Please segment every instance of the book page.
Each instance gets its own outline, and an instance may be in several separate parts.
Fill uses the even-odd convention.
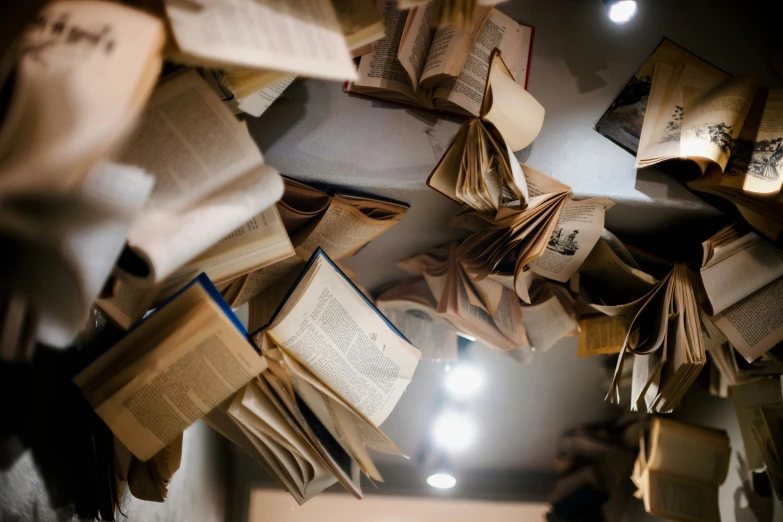
[[[334,198],[327,211],[311,231],[305,231],[305,238],[302,229],[292,236],[292,241],[296,248],[297,255],[304,259],[308,259],[317,248],[321,247],[331,259],[338,260],[354,254],[366,244],[398,223],[399,219],[373,219],[362,212],[359,208],[342,203],[338,198]]]
[[[783,104],[783,88],[759,90],[737,140],[725,170],[728,176],[743,176],[743,190],[749,194],[772,195],[780,192],[783,181]]]
[[[472,46],[464,66],[458,77],[448,79],[436,86],[432,98],[439,98],[441,102],[436,102],[436,106],[444,101],[454,104],[473,116],[479,116],[485,90],[490,57],[493,50],[499,48],[503,57],[513,74],[522,45],[522,30],[519,24],[509,17],[497,10],[493,10],[483,26]]]
[[[775,247],[771,242],[762,239],[754,232],[750,232],[746,235],[756,239],[718,262],[700,271],[702,281],[711,305],[713,315],[722,311],[765,286],[783,275],[783,252]]]
[[[131,326],[141,319],[152,306],[156,297],[158,288],[144,288],[118,279],[114,285],[112,295],[107,298],[96,299],[96,305],[104,311],[111,319],[115,323],[125,330],[129,330]]]
[[[489,6],[477,6],[471,23],[466,28],[458,28],[451,25],[437,28],[433,36],[425,64],[420,79],[420,85],[430,80],[437,80],[439,76],[446,76],[457,77],[461,73],[473,44],[488,17],[492,10]]]
[[[164,0],[166,13],[179,52],[176,57],[188,62],[223,69],[263,69],[287,72],[293,74],[342,81],[355,79],[355,71],[343,33],[330,0],[301,0],[293,3],[286,0],[228,0],[210,2],[198,9],[185,0]]]
[[[283,349],[301,363],[350,405],[368,418],[375,426],[379,426],[391,412],[410,381],[421,353],[388,327],[384,320],[342,276],[320,254],[310,270],[311,279],[284,316],[279,316],[266,332]]]
[[[374,43],[372,53],[364,56],[360,60],[355,87],[363,87],[396,91],[406,96],[412,100],[416,98],[415,90],[411,79],[398,58],[398,52],[409,11],[401,11],[397,9],[396,0],[377,0],[377,5],[383,16],[386,34],[383,38]]]
[[[263,370],[267,364],[198,283],[152,317],[74,379],[87,400],[125,446],[140,460],[147,460],[182,433],[184,429],[203,416]],[[128,364],[115,368],[108,380],[97,382],[96,369],[103,366],[101,359],[112,360],[150,334],[164,337],[151,345],[149,350]],[[179,322],[179,328],[170,331],[169,321]],[[160,328],[169,330],[168,336]]]
[[[383,20],[373,0],[333,0],[332,3],[347,44],[352,53],[352,57],[361,56],[352,52],[360,48],[371,44],[384,36],[384,29]]]
[[[568,303],[565,298],[559,298],[554,292],[559,289],[552,289],[551,284],[547,283],[546,290],[539,296],[533,296],[533,304],[522,307],[522,315],[530,344],[537,351],[545,351],[552,347],[561,339],[576,333],[578,326],[574,316],[572,303]]]
[[[751,76],[736,76],[712,88],[693,88],[687,83],[683,88],[683,107],[682,134],[680,142],[680,155],[689,158],[699,158],[698,162],[705,168],[710,162],[718,164],[723,171],[729,161],[758,89],[758,80]]]
[[[430,2],[424,7],[412,9],[408,14],[399,47],[397,58],[407,73],[413,85],[418,86],[435,30],[433,16],[435,9],[435,2]]]
[[[434,309],[425,306],[414,302],[401,300],[378,301],[377,305],[379,309],[422,353],[422,358],[437,361],[457,360],[457,333],[455,328],[445,320],[438,316]]]
[[[297,77],[292,75],[275,82],[271,85],[260,89],[253,93],[241,98],[237,98],[237,109],[242,112],[249,114],[255,117],[260,117],[283,93],[293,82]]]
[[[748,468],[754,471],[760,471],[764,469],[765,465],[760,449],[753,433],[753,422],[754,412],[765,406],[773,406],[781,404],[781,387],[779,378],[762,379],[755,382],[731,386],[729,393],[730,398],[737,416],[738,423],[744,445]]]
[[[705,484],[719,485],[723,483],[728,472],[731,453],[730,441],[725,431],[720,431],[688,425],[666,419],[662,419],[657,430],[654,423],[652,432],[653,444],[648,460],[649,470],[676,476]]]
[[[497,130],[511,151],[517,151],[529,146],[538,135],[542,127],[545,114],[543,106],[514,79],[502,54],[494,53],[490,63],[486,94],[483,99],[481,110],[481,119],[492,124]],[[511,153],[510,160],[516,162],[516,158]]]
[[[613,233],[606,229],[602,233],[601,237],[614,252],[620,260],[630,267],[641,270],[641,267],[632,255],[628,249]]]
[[[695,522],[708,522],[720,520],[718,498],[718,486],[700,483],[656,472],[649,472],[647,483],[648,492],[645,496],[645,502],[648,512],[655,516],[662,517],[673,520],[684,520]]]
[[[172,213],[166,209],[148,208],[135,223],[128,238],[128,244],[150,270],[145,273],[138,274],[126,272],[124,276],[143,285],[157,284],[165,280],[183,265],[205,251],[254,216],[273,205],[283,194],[283,184],[278,172],[268,165],[261,165],[236,181],[222,188],[209,197],[186,210]]]
[[[603,234],[605,211],[614,206],[614,202],[605,198],[593,198],[579,201],[567,200],[560,213],[554,233],[550,237],[544,254],[527,264],[533,272],[553,280],[565,283],[576,273]]]
[[[783,340],[783,308],[779,305],[783,296],[783,277],[781,277],[721,312],[713,317],[714,323],[749,363],[753,361]]]
[[[655,92],[654,106],[652,90],[642,134],[642,139],[636,161],[637,167],[643,166],[667,159],[682,157],[681,145],[684,111],[684,87],[710,90],[726,79],[724,74],[689,64],[680,64],[674,68],[662,63],[657,65],[653,85]]]
[[[289,274],[296,273],[297,277],[306,263],[296,256],[292,256],[235,279],[222,294],[232,308],[236,308],[244,304],[282,279],[289,279]]]
[[[141,167],[154,176],[156,181],[149,207],[159,209],[164,208],[172,211],[185,209],[213,192],[263,164],[261,153],[247,130],[245,123],[238,121],[216,96],[204,79],[193,70],[169,79],[155,90],[135,131],[118,155],[118,162]]]
[[[165,40],[165,25],[160,19],[138,10],[115,3],[71,1],[60,1],[43,7],[18,40],[19,61],[14,76],[13,98],[4,114],[0,137],[0,190],[4,195],[34,191],[60,192],[71,189],[81,182],[95,163],[107,157],[132,127],[154,86],[161,68],[161,53]],[[4,48],[5,62],[13,53]]]
[[[658,281],[648,274],[627,265],[617,256],[603,239],[599,239],[580,269],[579,276],[579,295],[582,300],[594,308],[608,315],[620,315],[633,316],[645,299],[649,292],[656,287]]]
[[[162,296],[169,295],[204,271],[216,285],[228,282],[242,274],[277,262],[295,254],[274,204],[230,233],[209,249],[168,277],[161,292]]]
[[[579,320],[578,352],[578,358],[601,354],[613,354],[621,351],[629,329],[630,323],[625,317],[619,316],[593,315]]]

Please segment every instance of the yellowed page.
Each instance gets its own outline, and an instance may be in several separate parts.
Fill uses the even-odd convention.
[[[366,244],[398,223],[399,219],[390,219],[380,220],[369,217],[355,207],[343,204],[335,198],[315,228],[304,239],[300,238],[301,234],[295,234],[293,238],[297,255],[304,259],[308,259],[319,246],[334,260],[339,260],[355,253]]]
[[[512,151],[517,151],[529,146],[538,135],[543,125],[545,110],[537,100],[515,81],[501,54],[494,54],[489,70],[487,97],[483,104],[481,118],[490,123],[499,131],[504,141]]]
[[[171,294],[202,272],[206,272],[215,285],[227,281],[253,270],[257,270],[286,258],[294,256],[294,250],[274,205],[254,217],[222,239],[214,246],[175,272],[166,280],[163,295]]]
[[[130,365],[116,369],[110,380],[96,387],[94,382],[84,382],[77,376],[76,381],[79,386],[91,390],[87,398],[98,414],[127,448],[140,460],[147,460],[182,433],[185,429],[208,412],[266,368],[266,363],[200,286],[196,285],[180,297],[189,295],[200,312],[192,316],[198,323],[199,328],[184,323],[174,336],[167,337]],[[126,346],[134,346],[145,331],[155,330],[160,320],[168,321],[165,315],[155,316],[149,320],[146,326],[136,330],[108,352],[107,357],[114,350],[122,354]],[[104,398],[103,388],[117,387],[116,392]]]
[[[553,280],[565,283],[577,272],[603,234],[605,211],[613,207],[615,203],[605,198],[593,198],[579,201],[568,200],[560,213],[554,233],[549,239],[545,252],[539,257],[527,264],[533,272]]]
[[[292,256],[242,276],[233,281],[229,287],[223,292],[223,296],[232,308],[236,308],[244,304],[276,283],[294,273],[298,274],[305,265],[304,261],[295,256]]]
[[[397,56],[403,32],[409,12],[397,10],[395,0],[377,0],[378,9],[382,12],[386,33],[384,37],[373,44],[373,52],[361,58],[357,74],[357,79],[353,85],[353,89],[358,92],[370,92],[380,90],[386,90],[399,93],[400,97],[412,102],[417,99],[411,79]]]
[[[259,151],[243,123],[238,122],[195,71],[189,71],[161,85],[154,93],[137,132],[120,154],[121,162],[142,166],[156,177],[156,186],[145,210],[135,222],[129,236],[129,244],[147,263],[151,273],[145,275],[127,275],[142,284],[161,283],[178,268],[206,250],[226,235],[277,201],[283,193],[283,182],[274,169],[264,165]]]
[[[743,242],[741,247],[731,252],[718,262],[700,270],[701,278],[712,309],[712,314],[718,313],[764,287],[783,275],[783,253],[769,242],[754,232],[750,231],[741,238]]]
[[[582,300],[589,305],[605,314],[614,316],[618,315],[633,316],[642,304],[650,291],[656,287],[658,281],[650,275],[629,266],[621,260],[617,256],[603,239],[600,238],[580,269],[580,282],[579,293]]]
[[[666,419],[655,421],[660,423],[659,429],[652,428],[653,444],[648,460],[648,469],[707,484],[719,485],[724,481],[728,472],[731,453],[730,441],[725,432],[692,426]]]
[[[424,7],[411,9],[407,16],[397,55],[398,60],[407,73],[414,87],[418,86],[435,30],[433,21],[434,3],[430,2]]]
[[[491,11],[492,7],[476,7],[473,19],[468,27],[462,28],[451,26],[440,27],[435,31],[421,76],[420,83],[422,84],[443,75],[456,77],[462,71],[472,46]]]
[[[703,89],[709,89],[713,88],[722,82],[725,76],[689,64],[684,64],[675,68],[670,77],[661,76],[661,81],[668,80],[665,86],[665,94],[657,113],[657,121],[648,123],[653,125],[648,137],[647,145],[637,155],[637,167],[651,164],[673,158],[684,157],[681,150],[682,133],[684,113],[684,87]],[[647,115],[644,122],[648,121]],[[656,85],[656,91],[660,87]],[[640,161],[646,161],[643,165]]]
[[[317,376],[333,391],[378,426],[388,417],[411,379],[421,353],[393,331],[350,285],[323,257],[319,256],[310,270],[312,276],[306,289],[285,315],[278,318],[266,332],[275,342]]]
[[[162,21],[144,12],[114,3],[95,1],[61,1],[47,4],[19,41],[25,51],[19,60],[13,98],[4,117],[0,138],[0,192],[7,195],[14,192],[43,191],[62,192],[81,182],[95,162],[108,156],[132,127],[157,80],[161,65],[161,52],[165,39],[165,29]]]
[[[648,490],[645,495],[645,507],[650,514],[672,520],[681,520],[689,522],[712,522],[720,519],[718,500],[718,487],[656,472],[648,471],[646,482]]]
[[[755,194],[769,196],[779,194],[783,181],[783,122],[783,88],[763,89],[758,92],[725,170],[727,176],[743,176],[743,190],[751,195]]]
[[[783,309],[780,305],[783,294],[783,277],[777,279],[713,317],[714,323],[748,362],[755,360],[774,346],[783,339]]]
[[[753,76],[737,76],[710,88],[706,86],[691,88],[690,84],[684,85],[683,98],[683,108],[684,112],[680,145],[680,156],[695,159],[704,166],[714,162],[724,170],[735,148],[736,140],[739,136],[758,89],[758,80]]]
[[[115,284],[112,296],[108,298],[101,298],[96,300],[96,304],[118,325],[126,330],[142,318],[143,316],[151,307],[157,294],[158,288],[142,288],[133,284],[118,280]]]
[[[550,288],[539,296],[533,296],[533,305],[523,306],[522,315],[530,344],[536,351],[545,351],[552,347],[562,338],[573,335],[577,332],[578,326],[574,316],[573,307],[566,309],[563,301],[556,296]]]
[[[219,2],[210,2],[198,9],[184,0],[165,0],[164,4],[173,35],[180,52],[193,63],[224,69],[260,69],[282,71],[292,74],[342,81],[355,79],[355,71],[343,33],[330,0],[303,0],[297,3],[284,0],[226,0]]]
[[[621,351],[628,332],[629,322],[626,318],[618,316],[594,315],[579,320],[578,357],[584,357],[601,354],[615,354]]]
[[[383,19],[373,0],[333,0],[332,3],[345,38],[348,48],[352,51],[371,44],[384,36],[384,28]]]
[[[445,80],[436,86],[432,96],[436,99],[436,106],[445,102],[456,105],[470,115],[479,116],[487,79],[487,74],[489,66],[488,59],[494,48],[498,47],[513,75],[522,45],[522,27],[511,18],[497,10],[493,10],[473,43],[464,66],[458,77]]]

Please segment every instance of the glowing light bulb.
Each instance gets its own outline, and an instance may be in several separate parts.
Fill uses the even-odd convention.
[[[623,23],[627,22],[635,15],[637,8],[637,4],[635,0],[623,0],[621,1],[615,2],[609,5],[609,19],[616,23]]]
[[[482,376],[473,366],[463,363],[451,368],[446,375],[445,382],[447,388],[452,396],[457,399],[462,400],[475,396],[480,389],[483,382]]]
[[[453,488],[456,484],[456,478],[451,475],[447,473],[436,473],[431,475],[427,479],[427,484],[434,488],[443,489],[448,489]]]
[[[475,425],[469,417],[461,413],[454,411],[446,411],[437,418],[433,426],[433,437],[436,444],[444,450],[458,452],[463,450],[470,446],[474,441],[476,437],[476,432]]]

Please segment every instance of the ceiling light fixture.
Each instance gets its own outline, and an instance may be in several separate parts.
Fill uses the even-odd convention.
[[[456,478],[448,473],[442,472],[431,474],[427,479],[427,484],[434,488],[441,489],[450,489],[454,487],[457,483]]]
[[[603,0],[608,10],[609,19],[618,24],[628,22],[635,14],[637,10],[637,2],[634,0]]]
[[[475,425],[467,415],[453,410],[446,410],[435,421],[433,427],[433,438],[436,445],[444,450],[458,452],[463,450],[470,446],[474,441],[476,437],[476,432]]]
[[[445,379],[445,384],[452,397],[458,400],[464,400],[475,396],[480,389],[483,381],[481,374],[471,365],[466,363],[460,363],[455,366],[447,368],[447,373]]]

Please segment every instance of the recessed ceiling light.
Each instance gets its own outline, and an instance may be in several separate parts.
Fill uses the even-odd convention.
[[[434,488],[443,489],[448,489],[453,488],[456,484],[456,478],[451,475],[447,473],[436,473],[431,475],[427,479],[427,484]]]
[[[475,396],[481,387],[483,380],[481,375],[472,365],[464,363],[460,363],[448,370],[445,379],[446,386],[452,396],[457,399],[462,400]]]
[[[610,20],[616,23],[624,23],[629,21],[635,14],[637,10],[637,2],[634,0],[603,0],[607,7]]]
[[[474,442],[476,435],[475,425],[467,415],[456,411],[445,411],[436,419],[433,428],[433,435],[434,441],[438,447],[448,451],[461,451],[467,448]]]

